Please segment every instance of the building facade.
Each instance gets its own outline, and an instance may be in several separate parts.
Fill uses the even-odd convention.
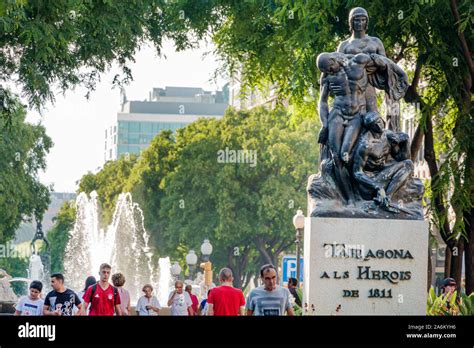
[[[151,91],[147,100],[143,101],[128,101],[122,91],[122,108],[113,124],[105,130],[104,161],[115,160],[126,154],[138,154],[149,146],[154,137],[162,130],[168,130],[175,131],[201,118],[222,118],[228,105],[225,94],[221,91],[213,92],[205,91],[201,88],[185,87],[168,87],[162,88],[155,88]]]

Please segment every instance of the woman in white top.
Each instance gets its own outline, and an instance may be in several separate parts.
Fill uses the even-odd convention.
[[[130,295],[129,291],[123,288],[123,286],[125,283],[125,278],[123,274],[121,273],[116,273],[112,275],[112,280],[113,284],[117,289],[121,301],[120,306],[122,314],[123,315],[130,315],[131,311],[130,299]]]
[[[156,296],[152,295],[153,289],[152,285],[146,284],[141,290],[146,294],[140,298],[137,303],[136,308],[137,315],[142,316],[158,315],[161,306]]]

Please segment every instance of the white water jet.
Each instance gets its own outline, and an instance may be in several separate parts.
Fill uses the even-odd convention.
[[[171,263],[169,257],[164,258],[159,258],[159,268],[160,272],[159,281],[157,292],[157,296],[161,306],[167,306],[168,297],[171,287],[174,286],[172,277],[171,272]]]
[[[161,299],[163,290],[167,293],[169,286],[168,279],[168,288],[161,290],[158,277],[158,270],[152,264],[152,253],[148,245],[149,235],[145,229],[143,213],[138,204],[133,202],[131,193],[123,193],[119,195],[111,223],[105,230],[99,228],[99,214],[97,194],[94,190],[89,199],[85,193],[80,193],[76,200],[76,220],[66,248],[64,260],[65,275],[67,284],[76,291],[82,290],[86,277],[92,275],[98,278],[99,266],[103,263],[109,263],[112,267],[112,273],[121,272],[125,277],[126,281],[124,288],[130,291],[131,302],[135,303],[142,294],[141,290],[144,284],[152,284],[157,291]],[[162,276],[164,282],[166,277]],[[165,273],[169,273],[169,268]]]
[[[29,261],[29,265],[28,274],[29,278],[33,280],[37,280],[41,281],[45,286],[46,284],[44,283],[50,279],[46,279],[46,276],[44,271],[44,267],[41,260],[40,256],[36,254],[32,254],[30,257]]]

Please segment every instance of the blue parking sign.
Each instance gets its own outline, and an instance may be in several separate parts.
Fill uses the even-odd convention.
[[[288,282],[289,278],[296,278],[296,256],[294,255],[285,255],[287,256],[283,256],[282,263],[282,283],[285,284]],[[299,282],[302,283],[303,281],[303,259],[300,255],[300,277]]]

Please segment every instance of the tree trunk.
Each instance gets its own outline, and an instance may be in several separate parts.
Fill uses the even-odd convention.
[[[273,264],[273,255],[271,255],[268,251],[265,246],[265,243],[258,235],[254,240],[257,248],[264,262],[269,264]]]
[[[432,120],[432,116],[426,108],[422,108],[422,112],[425,113],[426,119],[426,127],[424,157],[428,165],[430,172],[431,180],[430,184],[432,188],[436,186],[437,179],[439,181],[438,172],[439,172],[434,149],[434,141]],[[448,239],[451,233],[446,208],[443,201],[442,192],[433,192],[433,195],[431,204],[435,213],[438,217],[438,219],[441,223],[439,227],[441,237],[448,247],[452,248],[456,242],[452,239]]]
[[[237,288],[242,289],[244,285],[244,280],[246,277],[245,270],[247,266],[249,255],[245,250],[239,255],[234,255],[232,246],[231,248],[228,248],[228,256],[227,265],[232,271],[234,279],[233,285]]]
[[[466,294],[471,294],[474,290],[474,206],[465,211],[463,217],[465,229],[468,238],[464,240],[465,254],[465,286]],[[468,154],[466,159],[468,168],[465,170],[471,172],[466,177],[465,182],[470,185],[470,198],[474,197],[474,177],[473,179],[474,173],[474,155]]]
[[[462,268],[462,263],[464,251],[464,238],[461,237],[457,242],[455,246],[452,251],[451,264],[451,271],[450,273],[452,278],[454,278],[459,289],[461,288]]]
[[[420,124],[418,126],[415,131],[411,144],[411,149],[410,147],[411,155],[411,159],[414,163],[421,147],[423,142],[424,137],[424,133]]]
[[[469,241],[464,240],[465,246],[465,286],[466,294],[468,295],[474,292],[474,274],[473,270],[474,266],[474,230],[471,223],[469,227]],[[472,219],[473,213],[472,208],[469,216],[470,221],[473,222]]]
[[[450,248],[447,246],[446,245],[445,256],[444,274],[444,278],[452,277],[451,276],[451,261],[452,257]]]
[[[428,261],[427,286],[427,291],[429,291],[431,286],[432,280],[432,252],[431,248],[428,248]]]

